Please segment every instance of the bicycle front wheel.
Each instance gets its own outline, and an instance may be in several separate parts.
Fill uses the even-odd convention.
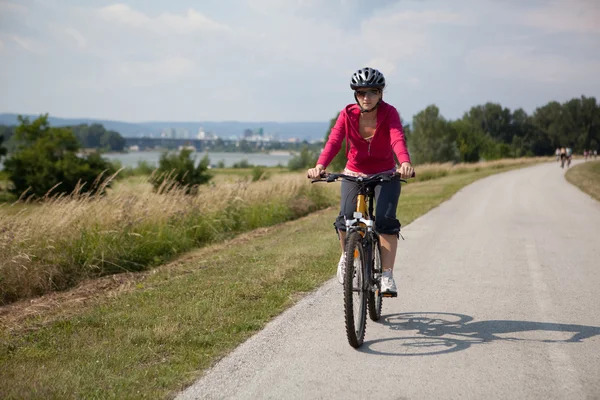
[[[373,287],[369,288],[368,295],[368,310],[370,319],[377,322],[381,316],[383,297],[381,291],[381,277],[382,271],[380,245],[378,241],[374,241],[373,252],[373,260],[371,270],[373,277],[372,281]]]
[[[364,263],[366,260],[362,243],[362,236],[357,232],[353,232],[349,234],[346,245],[346,264],[344,280],[344,304],[347,339],[352,347],[357,348],[361,346],[364,340],[366,324],[367,302],[365,279],[365,272]]]

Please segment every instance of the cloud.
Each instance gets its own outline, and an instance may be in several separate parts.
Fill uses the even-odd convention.
[[[553,1],[544,8],[538,8],[525,12],[518,20],[526,26],[541,29],[545,31],[553,33],[568,32],[583,34],[600,34],[600,4],[596,1],[571,0],[569,1]]]
[[[14,43],[15,42],[22,48],[29,52],[33,53],[37,53],[39,54],[44,52],[44,48],[41,43],[34,39],[27,37],[20,36],[20,35],[13,34],[9,36],[13,39]]]
[[[276,0],[244,0],[245,4],[253,10],[270,15],[276,14],[280,15],[307,16],[319,17],[319,14],[324,14],[332,8],[338,8],[345,2],[342,0],[329,0],[325,2],[321,0],[288,0],[284,1]]]
[[[417,25],[454,24],[465,24],[469,23],[469,20],[465,14],[438,9],[439,10],[411,11],[405,11],[399,12],[389,15],[383,15],[375,19],[380,20],[395,24],[408,23],[412,25]]]
[[[22,20],[26,18],[28,13],[28,8],[23,5],[5,1],[0,0],[0,32],[3,31],[5,32],[13,30],[15,26],[19,24]]]
[[[152,24],[152,20],[144,14],[131,8],[131,7],[125,4],[112,4],[114,5],[107,6],[99,10],[99,15],[106,20],[136,27],[141,27]]]
[[[4,15],[9,13],[14,14],[22,14],[26,13],[28,10],[27,6],[6,1],[0,1],[0,15]]]
[[[132,27],[145,29],[156,33],[168,35],[173,33],[185,35],[200,31],[214,31],[221,32],[231,30],[228,26],[215,21],[190,8],[184,15],[180,15],[168,13],[163,13],[153,18],[124,4],[114,4],[104,7],[98,11],[101,18],[109,22],[113,22]]]
[[[158,83],[162,83],[179,78],[194,70],[196,64],[194,61],[184,57],[173,57],[171,58],[163,58],[156,60],[143,62],[139,61],[122,62],[118,64],[117,71],[118,75],[126,82],[133,86],[151,86]]]
[[[586,82],[596,71],[600,70],[600,61],[586,61],[570,58],[559,54],[539,53],[534,46],[488,46],[479,48],[471,52],[467,58],[467,63],[472,73],[492,77],[515,81],[552,83]]]
[[[466,14],[440,8],[419,11],[415,10],[388,10],[377,14],[365,19],[361,22],[357,42],[364,43],[370,64],[382,70],[391,83],[407,84],[413,87],[419,86],[421,82],[416,80],[415,75],[425,73],[440,64],[440,58],[450,51],[447,46],[443,45],[445,38],[440,32],[447,27],[470,25],[472,19]]]
[[[367,62],[365,66],[372,66],[380,71],[386,76],[392,75],[396,68],[396,63],[388,59],[384,58],[374,58]]]
[[[65,28],[63,32],[73,39],[79,48],[83,48],[86,47],[87,40],[86,39],[78,30],[68,27],[70,28]]]
[[[419,78],[413,76],[408,79],[407,82],[410,86],[416,87],[420,86],[421,82]]]

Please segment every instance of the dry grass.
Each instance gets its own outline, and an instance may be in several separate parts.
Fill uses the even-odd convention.
[[[583,163],[570,168],[565,175],[567,180],[574,185],[600,202],[600,160],[596,161],[596,160]]]
[[[11,301],[19,298],[38,295],[52,290],[68,288],[83,279],[108,273],[143,270],[150,265],[158,264],[199,244],[209,242],[229,234],[285,221],[326,206],[328,202],[300,174],[290,175],[279,175],[270,180],[251,183],[247,180],[225,181],[219,184],[203,186],[196,196],[186,195],[184,189],[176,186],[163,188],[163,194],[154,193],[150,184],[141,178],[133,178],[130,183],[119,183],[104,196],[82,196],[76,194],[52,197],[41,203],[18,203],[18,211],[0,209],[0,300]]]
[[[551,161],[554,158],[548,157],[532,157],[530,158],[506,159],[473,163],[461,163],[455,164],[451,163],[435,164],[422,164],[415,167],[417,173],[415,181],[425,181],[455,174],[459,174],[471,172],[477,172],[483,170],[495,170],[528,165],[539,162]]]

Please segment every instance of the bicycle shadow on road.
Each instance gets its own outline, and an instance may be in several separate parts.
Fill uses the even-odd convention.
[[[421,312],[410,312],[383,316],[379,323],[394,331],[416,332],[417,336],[396,337],[369,341],[365,341],[360,350],[367,353],[382,355],[405,356],[419,356],[443,354],[464,350],[474,344],[484,344],[499,341],[523,341],[547,343],[579,343],[600,334],[600,327],[580,325],[522,321],[500,320],[474,321],[473,317],[467,315],[451,313]]]

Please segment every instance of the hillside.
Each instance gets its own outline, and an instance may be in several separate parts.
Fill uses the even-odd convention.
[[[329,126],[329,121],[317,122],[255,122],[229,121],[215,122],[211,121],[201,122],[178,122],[164,121],[133,123],[118,121],[83,118],[60,118],[49,116],[49,121],[52,126],[60,126],[97,123],[102,125],[108,130],[115,130],[125,137],[151,137],[159,135],[165,129],[186,129],[192,134],[197,132],[201,128],[208,132],[213,132],[220,137],[240,136],[246,128],[254,130],[262,127],[265,133],[281,139],[297,138],[303,140],[312,140],[324,138]],[[5,114],[0,114],[0,125],[17,125],[17,114]],[[35,119],[38,115],[25,115]]]

